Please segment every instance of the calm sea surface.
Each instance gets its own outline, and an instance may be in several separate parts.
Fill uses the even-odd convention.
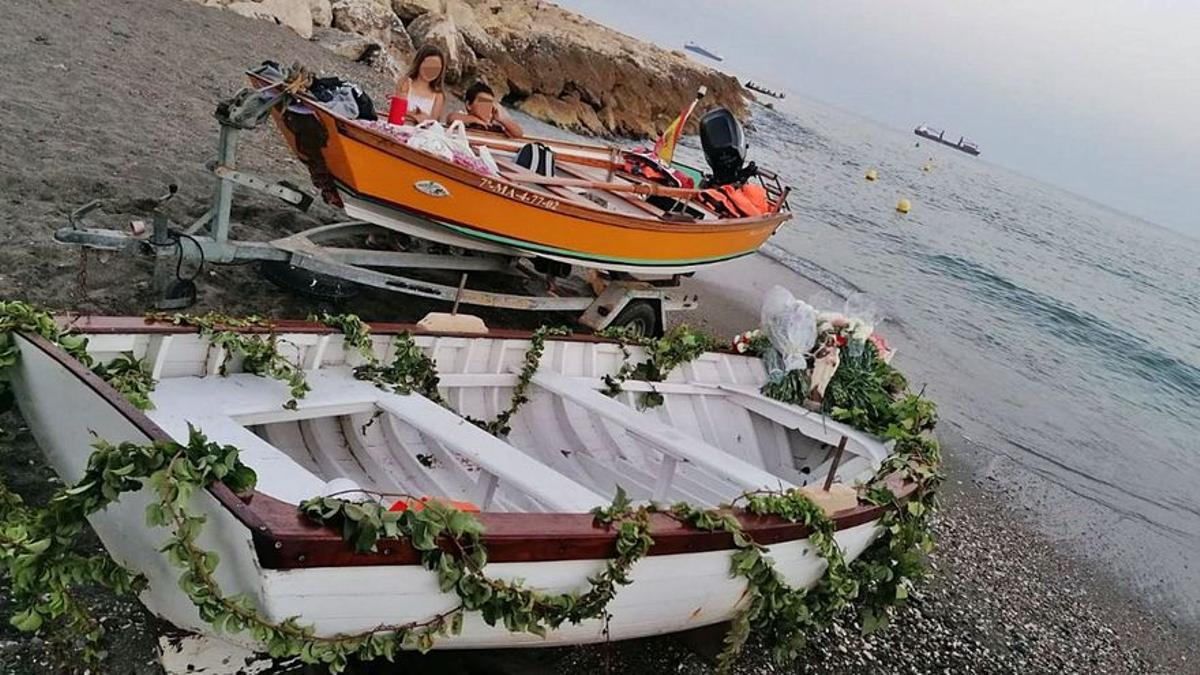
[[[1004,139],[985,139],[979,159],[804,98],[805,74],[838,66],[819,62],[823,52],[791,48],[790,41],[809,39],[791,26],[761,22],[772,15],[765,3],[747,9],[754,22],[713,22],[679,2],[656,3],[652,18],[629,3],[560,0],[565,5],[625,31],[676,48],[687,39],[706,36],[731,47],[720,69],[792,89],[773,111],[753,105],[752,158],[780,172],[795,189],[790,200],[796,216],[769,244],[764,252],[840,295],[864,291],[890,319],[881,329],[900,347],[898,363],[939,402],[944,425],[969,440],[952,444],[952,453],[975,466],[977,479],[1011,489],[1021,511],[1069,550],[1089,556],[1119,581],[1193,623],[1200,624],[1200,242],[987,163],[989,146]],[[698,160],[697,142],[689,137],[683,155]],[[914,204],[908,216],[894,211],[901,197]],[[868,167],[879,171],[875,183],[862,179]],[[854,36],[868,53],[871,35]],[[1196,189],[1181,182],[1178,198]]]
[[[779,172],[794,189],[789,200],[796,217],[771,239],[763,253],[830,290],[808,300],[819,306],[836,306],[850,293],[865,293],[887,319],[880,328],[899,349],[897,363],[939,403],[944,423],[966,438],[950,450],[973,466],[978,479],[1011,492],[1021,512],[1069,550],[1099,563],[1115,579],[1188,623],[1200,623],[1200,242],[985,162],[959,152],[792,95],[772,110],[755,103],[748,133],[752,159]],[[685,137],[679,158],[703,166],[697,138]],[[894,208],[901,197],[911,200],[912,212],[902,216]],[[562,132],[530,120],[534,132],[562,136]],[[863,179],[869,167],[879,174],[873,183]]]
[[[966,438],[950,450],[975,467],[978,479],[1010,491],[1022,512],[1067,549],[1099,563],[1116,580],[1187,623],[1200,623],[1200,242],[996,166],[973,157],[822,104],[791,96],[771,109],[755,104],[748,132],[751,159],[775,170],[794,188],[789,201],[796,217],[771,239],[763,253],[830,290],[809,302],[832,307],[850,293],[865,293],[887,319],[880,328],[899,349],[897,363],[939,403],[944,423]],[[703,166],[697,137],[684,138],[679,158]],[[912,212],[902,216],[894,209],[900,198],[911,200]],[[531,120],[533,132],[566,135]],[[879,174],[873,183],[863,179],[869,167]]]

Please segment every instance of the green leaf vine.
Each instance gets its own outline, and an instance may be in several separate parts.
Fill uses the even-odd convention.
[[[141,411],[150,410],[154,408],[150,395],[156,385],[145,359],[139,359],[131,352],[124,352],[106,364],[98,364],[92,371],[105,380]]]
[[[519,581],[512,582],[493,578],[484,573],[488,555],[480,538],[485,528],[475,516],[433,499],[422,503],[423,507],[390,512],[381,500],[386,496],[414,499],[408,496],[368,493],[373,501],[350,501],[335,497],[317,497],[301,503],[300,510],[313,521],[341,530],[343,539],[360,552],[375,551],[380,539],[405,540],[419,553],[423,566],[437,575],[441,591],[456,593],[462,610],[479,612],[487,625],[503,624],[509,631],[526,632],[542,636],[566,622],[576,623],[600,616],[619,588],[630,583],[629,573],[635,562],[645,556],[653,542],[649,535],[649,510],[634,510],[620,489],[611,507],[593,511],[598,525],[616,529],[615,557],[607,561],[604,570],[589,578],[587,591],[549,594],[528,587]]]
[[[16,364],[19,354],[14,334],[21,331],[39,335],[60,347],[80,363],[89,368],[121,393],[136,407],[142,410],[154,408],[148,396],[156,385],[144,361],[136,358],[132,353],[124,353],[106,364],[95,364],[95,360],[87,351],[87,338],[59,326],[51,314],[33,305],[18,301],[0,301],[0,412],[8,411],[13,405],[9,369]]]
[[[696,529],[729,532],[738,550],[731,557],[731,573],[747,579],[746,603],[733,619],[717,661],[720,672],[730,671],[752,631],[757,631],[771,648],[773,656],[781,662],[794,660],[804,646],[809,632],[825,625],[857,596],[858,586],[834,538],[836,525],[821,509],[798,490],[746,493],[722,509],[701,509],[685,503],[674,504],[670,512],[681,521]],[[773,516],[806,525],[811,530],[807,540],[825,562],[826,570],[817,585],[811,589],[797,589],[789,586],[775,568],[766,547],[754,541],[743,530],[732,509],[744,500],[746,512],[762,516]]]
[[[361,353],[367,362],[354,368],[355,378],[370,381],[380,388],[402,394],[417,393],[448,408],[449,404],[442,396],[438,388],[440,381],[436,365],[415,342],[411,334],[404,332],[397,334],[394,341],[394,355],[391,363],[384,365],[375,354],[370,342],[370,327],[353,315],[323,315],[317,318],[328,326],[341,330],[349,346]],[[512,392],[508,406],[492,420],[482,420],[464,415],[464,419],[495,436],[506,436],[511,430],[511,419],[528,400],[528,389],[540,363],[547,337],[570,335],[569,328],[541,326],[532,333],[529,347],[524,355],[522,368]]]
[[[0,572],[9,579],[18,608],[10,622],[23,631],[58,629],[83,637],[85,661],[98,664],[103,629],[76,598],[79,585],[100,584],[126,594],[136,594],[147,582],[104,556],[82,556],[73,549],[89,515],[118,500],[122,494],[149,486],[155,498],[146,509],[147,525],[165,527],[169,533],[162,550],[181,571],[179,585],[217,631],[248,632],[275,657],[296,656],[339,672],[353,659],[392,658],[399,649],[430,650],[439,636],[460,632],[465,611],[477,611],[490,624],[541,635],[565,623],[607,617],[605,609],[620,588],[631,583],[630,571],[651,550],[650,515],[661,512],[698,530],[729,532],[735,546],[729,572],[746,580],[747,598],[735,617],[717,665],[730,670],[752,630],[762,636],[778,659],[795,659],[809,634],[853,602],[860,606],[864,632],[886,624],[890,607],[905,600],[924,572],[924,560],[932,545],[927,525],[940,475],[940,449],[930,433],[937,421],[935,405],[919,394],[900,395],[895,386],[882,386],[891,395],[885,406],[873,404],[858,420],[867,430],[894,442],[894,451],[860,493],[864,501],[887,507],[881,520],[882,533],[865,553],[848,566],[836,542],[834,522],[800,491],[747,493],[715,510],[679,503],[665,510],[653,503],[634,506],[620,488],[610,506],[593,510],[596,525],[616,532],[615,554],[582,592],[552,594],[487,576],[482,523],[474,516],[433,500],[399,513],[386,510],[381,494],[357,503],[332,496],[306,500],[299,508],[309,519],[340,529],[343,539],[360,552],[374,551],[380,539],[406,541],[419,553],[422,565],[437,575],[441,589],[460,598],[456,607],[427,619],[346,635],[318,636],[296,616],[275,623],[262,615],[248,596],[224,595],[214,576],[220,558],[196,544],[205,519],[191,509],[196,492],[220,480],[238,493],[253,489],[255,473],[239,461],[236,447],[212,443],[193,428],[187,443],[161,442],[146,444],[97,442],[81,480],[58,491],[45,508],[30,508],[0,483]],[[808,541],[827,566],[818,584],[807,590],[788,587],[765,548],[747,536],[736,516],[737,511],[802,523],[810,529]],[[386,372],[375,360],[365,324],[342,321],[348,344],[368,360],[360,376],[400,391],[437,392],[437,370],[408,334],[397,338],[397,357]],[[19,303],[0,303],[0,386],[18,356],[11,332],[31,331],[47,337],[90,366],[84,338],[60,329],[50,316]],[[675,366],[696,356],[694,340],[648,351],[653,364],[641,372],[665,376]],[[551,329],[545,329],[527,352],[519,382],[532,380]],[[133,372],[136,359],[127,356],[105,373],[122,373],[136,384],[126,388],[146,396],[149,391]],[[889,480],[899,476],[917,482],[917,493],[902,503],[891,490]],[[225,327],[266,327],[266,323],[236,324],[211,317],[210,335]],[[504,427],[526,392],[518,385]],[[876,364],[868,364],[883,381],[890,375]]]
[[[299,406],[297,400],[303,398],[310,389],[302,369],[283,355],[278,348],[279,339],[271,322],[261,317],[255,316],[239,318],[211,312],[203,315],[153,313],[148,315],[146,320],[196,327],[212,346],[223,349],[225,356],[220,365],[220,375],[226,375],[229,361],[235,356],[242,357],[242,368],[249,373],[277,379],[288,385],[291,398],[283,404],[283,408],[294,410]],[[238,328],[258,328],[262,332],[239,332]]]
[[[889,608],[906,600],[909,593],[926,574],[925,559],[934,546],[927,520],[936,508],[936,486],[942,481],[940,449],[932,434],[937,422],[936,405],[921,393],[907,393],[908,381],[898,370],[882,360],[871,341],[840,346],[839,365],[827,388],[821,405],[824,412],[834,419],[894,443],[893,449],[872,481],[859,491],[863,499],[872,504],[890,507],[881,519],[882,534],[851,566],[854,577],[859,580],[858,599],[862,629],[866,634],[887,625],[890,616]],[[781,383],[769,383],[763,389],[763,394],[794,405],[801,405],[808,397],[808,387],[787,384],[788,376],[803,381],[803,374],[792,370]],[[884,480],[891,477],[914,481],[918,488],[902,506]]]
[[[24,332],[36,334],[56,344],[86,367],[92,367],[94,360],[86,351],[87,339],[59,327],[51,314],[30,304],[19,301],[0,301],[0,413],[13,408],[14,401],[11,386],[11,367],[17,365],[19,353],[15,332]]]
[[[337,315],[324,312],[318,315],[310,315],[308,320],[322,323],[329,327],[337,329],[342,332],[346,348],[359,354],[368,362],[377,362],[371,337],[370,326],[357,316],[353,314],[341,314]]]
[[[624,382],[630,379],[652,383],[665,381],[670,372],[679,365],[692,361],[700,355],[717,347],[720,342],[706,333],[693,329],[684,323],[673,328],[660,338],[647,337],[635,335],[623,327],[606,329],[598,332],[599,336],[616,340],[620,346],[623,356],[622,365],[615,374],[603,376],[604,392],[611,397],[620,393]],[[662,394],[654,390],[651,383],[652,390],[641,394],[638,398],[638,406],[644,409],[658,407],[664,402]],[[630,363],[631,354],[628,348],[631,344],[643,347],[647,358],[635,364]]]

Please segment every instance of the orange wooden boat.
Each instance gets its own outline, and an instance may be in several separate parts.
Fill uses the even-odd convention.
[[[328,202],[339,202],[350,217],[436,242],[494,253],[539,258],[606,270],[655,275],[687,273],[753,253],[792,215],[785,208],[786,191],[770,190],[769,212],[757,217],[721,217],[696,201],[697,190],[664,187],[624,172],[624,151],[603,146],[536,138],[556,151],[555,177],[541,176],[515,165],[515,152],[530,139],[513,140],[490,134],[471,134],[471,145],[488,147],[500,168],[500,175],[485,175],[410,147],[394,137],[381,124],[343,118],[304,93],[297,93],[291,106],[273,112],[276,125],[297,157],[306,163]],[[258,88],[282,84],[250,71],[250,79]],[[662,198],[672,198],[679,207],[664,211]]]

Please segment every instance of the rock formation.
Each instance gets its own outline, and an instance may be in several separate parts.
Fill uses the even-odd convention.
[[[203,0],[206,4],[223,6],[246,15],[269,19],[282,24],[348,58],[369,61],[394,75],[404,70],[416,47],[427,42],[439,43],[448,55],[447,83],[457,92],[476,79],[485,79],[506,103],[547,122],[582,133],[644,137],[659,134],[704,84],[709,91],[703,106],[725,105],[741,118],[747,113],[746,94],[736,79],[693,61],[684,54],[638,40],[546,2],[533,0],[228,0]]]

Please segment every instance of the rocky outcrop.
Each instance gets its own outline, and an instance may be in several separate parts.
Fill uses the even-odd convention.
[[[408,24],[407,30],[415,45],[437,44],[447,56],[446,81],[452,84],[461,83],[475,74],[477,57],[452,18],[447,14],[430,12],[421,15]]]
[[[297,2],[293,0],[262,0],[253,2],[247,1],[230,3],[224,6],[229,10],[247,17],[271,20],[287,27],[306,39],[311,38],[313,33],[313,21],[312,12],[307,2]]]
[[[443,0],[391,0],[391,6],[394,12],[400,20],[406,23],[410,22],[419,16],[429,12],[442,12],[444,3]]]
[[[334,28],[318,28],[314,30],[313,41],[342,57],[354,61],[362,61],[369,60],[376,56],[382,48],[380,44],[360,35]]]
[[[588,133],[651,136],[661,132],[704,84],[708,90],[706,105],[725,105],[741,118],[747,111],[745,96],[738,80],[652,44],[638,40],[553,5],[535,0],[456,0],[471,7],[475,18],[490,38],[503,46],[503,52],[489,56],[490,63],[480,68],[494,88],[505,89],[505,98],[535,116],[547,115],[557,125]]]
[[[332,0],[265,0],[236,2],[237,11],[278,21],[348,58],[369,62],[395,76],[405,69],[417,46],[430,42],[439,44],[448,55],[447,81],[453,90],[461,91],[474,79],[483,79],[510,105],[561,127],[588,134],[646,137],[659,134],[693,98],[701,84],[709,90],[702,107],[725,105],[741,118],[747,113],[747,96],[737,79],[691,60],[683,52],[667,50],[631,37],[540,0]],[[304,8],[304,12],[290,11],[284,19],[282,5]],[[206,4],[226,5],[226,0],[206,0]]]
[[[330,0],[308,0],[311,17],[314,28],[329,27],[332,25],[332,8]]]
[[[332,26],[341,30],[356,33],[386,48],[391,44],[393,31],[400,22],[390,8],[375,0],[336,0],[332,5]]]

